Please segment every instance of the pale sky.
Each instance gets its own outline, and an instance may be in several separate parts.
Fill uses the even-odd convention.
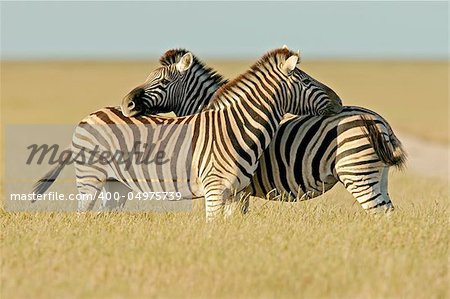
[[[300,49],[304,57],[312,58],[377,59],[448,59],[449,39],[448,19],[449,6],[447,1],[437,2],[214,2],[28,2],[1,2],[1,59],[144,59],[157,57],[168,48],[185,47],[202,57],[233,58],[251,58],[258,57],[268,50],[286,44],[293,49]]]

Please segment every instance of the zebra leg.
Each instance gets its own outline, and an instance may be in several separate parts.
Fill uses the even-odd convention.
[[[387,203],[383,212],[390,213],[394,211],[394,207],[390,198],[388,190],[388,181],[389,171],[389,167],[384,167],[382,174],[381,183],[381,191],[385,200]]]
[[[83,164],[77,164],[77,162],[75,166],[76,172],[76,180],[77,188],[79,196],[78,201],[78,212],[82,212],[91,211],[95,204],[96,200],[101,192],[106,180],[107,175],[105,170],[98,166]]]
[[[104,192],[110,193],[110,200],[107,200],[108,197],[104,196],[101,204],[100,211],[109,211],[121,209],[123,208],[127,200],[128,192],[131,192],[132,190],[122,183],[116,180],[112,179],[108,179],[104,186]],[[120,195],[119,199],[117,201],[115,195],[116,193]]]
[[[357,200],[364,210],[371,213],[386,212],[392,208],[392,203],[387,193],[387,177],[388,167],[378,167],[376,168],[371,168],[362,173],[355,172],[351,174],[347,170],[344,175],[340,175],[339,179],[343,182],[345,187],[353,196]]]
[[[222,215],[224,204],[224,198],[222,192],[221,193],[215,192],[206,192],[205,199],[205,204],[206,220],[207,222],[211,222],[216,219],[220,216]]]

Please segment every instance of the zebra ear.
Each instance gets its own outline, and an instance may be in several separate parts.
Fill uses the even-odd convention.
[[[282,66],[283,71],[288,74],[294,70],[299,60],[299,56],[295,55],[293,55],[289,57]]]
[[[193,57],[192,53],[188,52],[182,56],[180,60],[176,65],[177,70],[182,73],[183,73],[189,69],[192,65],[193,61]]]

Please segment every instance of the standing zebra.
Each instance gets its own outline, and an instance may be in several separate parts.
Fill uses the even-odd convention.
[[[254,176],[248,190],[252,195],[269,199],[294,201],[309,199],[322,194],[330,189],[339,181],[354,197],[365,211],[386,212],[391,211],[393,207],[388,191],[388,172],[390,166],[403,167],[406,156],[400,142],[389,125],[381,116],[370,110],[358,107],[345,106],[339,114],[325,118],[318,116],[294,116],[284,119],[279,130],[261,159],[259,166]]]
[[[159,61],[162,66],[158,68],[149,74],[145,83],[128,94],[129,98],[137,97],[136,92],[140,91],[143,85],[147,85],[147,97],[144,93],[145,101],[137,102],[136,107],[131,107],[136,111],[142,114],[154,114],[172,112],[179,116],[190,115],[201,111],[205,105],[209,104],[215,92],[227,81],[189,52],[183,49],[172,49],[167,51],[160,57]],[[37,183],[33,191],[38,194],[44,193],[51,185],[57,177],[65,164],[58,164],[41,179]],[[97,117],[109,120],[116,119],[121,113],[120,107],[106,107],[98,111],[92,113],[90,117]],[[112,194],[118,192],[123,195],[132,190],[128,188],[123,184],[112,178],[108,178],[104,186],[105,190]],[[113,209],[119,204],[124,205],[126,198],[121,198],[119,202],[112,200],[106,200],[102,202],[102,209]],[[66,150],[65,161],[69,161],[72,155],[71,151]]]
[[[358,107],[346,106],[341,113],[330,117],[310,116],[291,116],[284,119],[275,137],[261,159],[260,164],[247,191],[252,195],[273,200],[303,200],[312,198],[322,194],[332,188],[338,181],[344,184],[345,188],[350,192],[366,211],[390,211],[393,207],[388,192],[388,170],[390,166],[396,166],[400,168],[404,165],[406,156],[400,142],[394,134],[389,124],[378,114],[368,109]],[[206,102],[197,98],[194,106],[202,107]],[[177,59],[185,54],[186,50],[179,50],[179,55],[172,56]],[[131,99],[126,97],[123,106],[127,105]],[[306,78],[303,83],[310,84]],[[212,103],[209,106],[220,105]],[[152,84],[158,85],[157,81]]]
[[[112,152],[117,149],[128,153],[135,143],[143,139],[154,142],[157,150],[176,152],[176,158],[164,164],[132,165],[128,167],[115,163],[101,164],[88,164],[75,159],[78,192],[93,200],[79,202],[79,211],[92,210],[97,195],[108,178],[114,178],[136,191],[178,191],[182,193],[183,198],[192,198],[205,197],[206,213],[207,220],[211,220],[222,212],[224,199],[230,198],[233,192],[243,190],[250,182],[251,178],[257,167],[259,158],[270,142],[278,129],[283,116],[288,113],[301,114],[331,115],[339,112],[342,108],[340,101],[334,92],[323,84],[315,84],[312,78],[297,67],[299,55],[284,48],[274,50],[266,54],[243,75],[221,87],[214,96],[214,108],[191,116],[175,118],[147,117],[128,118],[119,114],[110,119],[99,111],[86,118],[76,127],[72,143],[72,156],[78,157],[81,151],[95,152],[99,144],[102,149]],[[133,91],[124,100],[125,108],[122,112],[129,116],[136,115],[137,103],[152,97],[147,96],[150,82]],[[55,179],[54,173],[50,173],[40,181],[45,182],[48,177]],[[180,191],[179,187],[180,180],[186,185]],[[110,124],[121,125],[109,129]],[[153,174],[160,174],[160,178],[153,178]],[[157,141],[152,137],[161,137]],[[191,154],[192,160],[188,159]]]

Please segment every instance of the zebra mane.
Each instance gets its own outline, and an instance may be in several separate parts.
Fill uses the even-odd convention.
[[[276,64],[286,61],[290,56],[299,54],[286,48],[279,48],[268,52],[264,55],[255,63],[251,66],[249,70],[223,85],[217,90],[210,102],[207,108],[213,108],[216,104],[229,102],[225,97],[221,96],[224,95],[238,85],[241,81],[257,71],[267,64]]]
[[[188,50],[181,48],[177,48],[179,49],[172,49],[168,50],[160,57],[159,61],[161,65],[166,66],[179,62],[182,56],[189,52]],[[195,62],[196,58],[193,54],[194,60]]]
[[[178,48],[176,49],[171,49],[167,51],[161,56],[159,60],[160,64],[164,66],[168,66],[172,64],[178,63],[185,54],[191,52],[183,48]],[[193,59],[193,65],[197,65],[206,72],[211,74],[211,78],[216,79],[216,82],[221,86],[229,82],[223,76],[219,74],[213,69],[207,66],[199,59],[192,53]]]

